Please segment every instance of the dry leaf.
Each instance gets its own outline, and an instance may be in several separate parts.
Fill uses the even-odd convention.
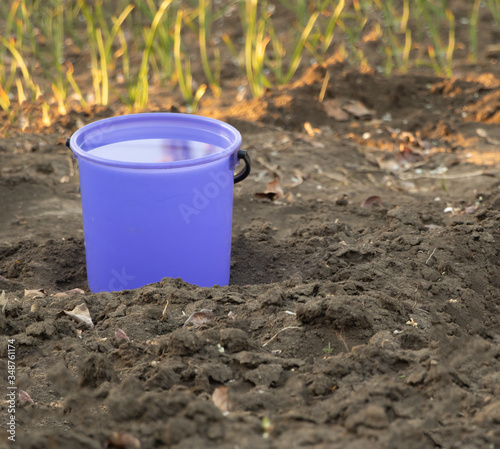
[[[313,140],[309,141],[308,142],[311,146],[315,148],[319,148],[321,149],[326,148],[325,144],[324,143]]]
[[[473,204],[465,207],[464,210],[466,214],[472,214],[476,212],[479,206],[477,204]]]
[[[85,291],[79,288],[74,288],[72,289],[65,292],[65,293],[69,295],[69,294],[76,293],[81,294],[85,294]]]
[[[194,327],[198,327],[208,322],[213,321],[215,317],[212,311],[212,310],[207,309],[203,309],[198,312],[194,312],[186,321],[183,326],[184,327],[191,323]]]
[[[325,100],[323,103],[324,110],[328,117],[330,117],[340,122],[346,121],[349,119],[349,115],[343,110],[338,100],[332,99],[329,100]]]
[[[476,131],[477,135],[482,138],[487,138],[488,136],[488,135],[485,129],[481,128],[477,128]]]
[[[284,197],[284,193],[281,187],[280,183],[279,178],[277,178],[267,184],[267,191],[275,193],[277,199],[280,199]]]
[[[382,207],[382,201],[380,196],[371,196],[365,200],[361,205],[361,207],[369,211],[371,211],[372,207],[375,205]]]
[[[398,136],[399,140],[403,142],[414,143],[416,139],[415,140],[415,136],[410,132],[406,131],[401,131]]]
[[[315,135],[314,131],[311,124],[309,122],[305,122],[304,124],[304,128],[307,133],[309,136],[310,137],[314,137]]]
[[[411,319],[407,321],[406,324],[416,328],[417,326],[418,328],[418,323],[413,319],[415,318],[409,318]]]
[[[2,292],[0,295],[0,306],[3,314],[5,311],[5,309],[8,302],[8,300],[6,297],[5,291],[3,289]]]
[[[396,172],[400,170],[400,165],[392,158],[388,160],[384,159],[381,157],[377,157],[373,159],[369,161],[379,168],[384,171],[392,172]]]
[[[126,333],[121,329],[119,328],[118,327],[115,331],[115,338],[117,341],[124,340],[127,342],[130,342],[130,340]]]
[[[494,145],[500,145],[500,140],[496,139],[490,137],[485,129],[481,128],[477,128],[476,131],[477,135],[480,137],[485,139],[487,143]]]
[[[72,318],[79,323],[84,323],[87,327],[92,328],[94,327],[94,323],[92,321],[89,310],[85,303],[82,303],[74,308],[72,311],[62,311],[67,315]]]
[[[256,160],[264,167],[269,171],[272,176],[280,178],[280,173],[278,165],[272,165],[266,162],[262,157],[258,157]]]
[[[290,187],[295,187],[303,183],[303,182],[306,178],[306,176],[302,171],[298,169],[294,169],[293,171],[294,173],[294,177],[291,179],[293,183]]]
[[[35,405],[34,401],[32,399],[28,393],[23,390],[19,390],[19,399],[21,404],[28,402],[32,405]]]
[[[41,307],[41,302],[37,301],[35,301],[31,306],[30,311],[34,313],[39,311]]]
[[[85,291],[79,288],[75,288],[64,292],[60,292],[56,294],[55,294],[51,296],[58,297],[63,297],[68,296],[74,293],[83,294],[85,293]]]
[[[321,134],[321,130],[317,128],[313,128],[309,121],[304,123],[304,128],[307,133],[311,138],[315,137],[316,134]]]
[[[128,433],[120,433],[114,432],[108,440],[106,444],[106,448],[121,449],[141,449],[141,443],[139,439]]]
[[[275,179],[267,184],[267,188],[265,192],[254,193],[257,198],[263,198],[272,200],[284,198],[284,193],[281,187],[280,183],[279,178],[275,178]]]
[[[429,225],[424,225],[425,228],[431,230],[443,229],[443,226],[441,226],[433,224],[427,224]]]
[[[212,401],[224,414],[228,414],[230,409],[229,405],[228,396],[228,390],[227,386],[222,386],[215,389],[212,395]]]
[[[351,100],[349,103],[342,106],[342,109],[357,118],[362,119],[367,119],[371,118],[375,115],[375,111],[368,109],[364,104],[359,101]]]
[[[396,154],[395,159],[398,164],[403,165],[413,164],[421,161],[425,158],[421,153],[410,148],[402,144],[400,151]]]
[[[42,289],[37,289],[29,290],[25,289],[24,292],[24,297],[26,297],[30,299],[38,298],[42,298],[46,296],[46,294],[44,290]]]

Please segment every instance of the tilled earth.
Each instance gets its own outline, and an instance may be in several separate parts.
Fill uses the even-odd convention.
[[[339,64],[328,67],[332,80],[325,98],[330,110],[317,101],[326,69],[314,66],[296,85],[267,93],[263,100],[205,106],[200,113],[226,120],[239,128],[255,166],[250,178],[235,187],[231,285],[203,289],[169,278],[137,290],[92,294],[87,289],[77,166],[64,146],[64,138],[99,115],[74,114],[44,132],[25,134],[11,129],[0,142],[0,291],[6,291],[0,315],[2,386],[7,387],[7,339],[15,339],[17,388],[30,395],[17,400],[16,448],[295,448],[500,448],[500,191],[499,170],[500,78],[494,73],[464,75],[451,80],[415,75],[388,78],[351,71]],[[85,303],[95,326],[91,328],[63,313]],[[8,445],[6,396],[1,407],[0,446]],[[354,100],[361,102],[344,117],[332,117]],[[189,321],[188,316],[205,309],[200,318]]]

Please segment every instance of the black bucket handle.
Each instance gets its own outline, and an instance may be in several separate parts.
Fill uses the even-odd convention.
[[[235,174],[234,179],[234,184],[244,180],[250,174],[251,168],[251,160],[246,150],[241,150],[241,148],[238,152],[237,156],[239,160],[243,159],[245,163],[244,169]]]

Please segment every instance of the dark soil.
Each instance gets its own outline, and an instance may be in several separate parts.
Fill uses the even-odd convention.
[[[131,291],[91,294],[87,288],[77,165],[64,145],[65,138],[85,123],[119,112],[118,107],[68,115],[53,123],[48,131],[27,134],[9,127],[0,142],[0,288],[8,301],[0,315],[1,386],[7,388],[7,340],[15,339],[17,388],[28,393],[34,403],[17,401],[17,448],[299,448],[500,448],[500,72],[497,65],[485,63],[480,67],[464,67],[456,78],[447,80],[423,74],[385,77],[372,73],[362,74],[341,63],[311,67],[294,86],[267,92],[263,99],[235,102],[231,96],[204,105],[199,113],[228,121],[239,129],[255,165],[250,178],[235,187],[231,285],[204,289],[171,278]],[[373,112],[363,119],[349,113],[345,121],[336,121],[318,100],[326,69],[331,75],[324,102],[335,100],[342,106],[356,99]],[[86,303],[95,327],[89,328],[61,312]],[[8,402],[5,395],[1,405],[0,447],[7,445]],[[212,401],[213,391],[226,385],[229,413],[224,414]],[[184,324],[190,315],[203,309],[213,310],[214,318],[198,326]],[[277,177],[284,195],[266,185]],[[116,338],[117,329],[123,330],[130,340]]]

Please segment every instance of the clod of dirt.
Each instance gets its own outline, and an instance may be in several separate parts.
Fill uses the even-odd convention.
[[[264,353],[244,351],[242,351],[232,356],[232,360],[236,361],[243,366],[250,368],[255,368],[264,363],[271,363],[277,359],[269,354]]]
[[[46,320],[41,322],[37,322],[33,323],[26,328],[26,334],[30,336],[39,337],[46,339],[49,339],[57,333],[57,329],[56,327],[55,320],[51,319]]]
[[[406,205],[402,205],[388,211],[387,214],[387,218],[388,222],[391,227],[395,227],[401,224],[416,227],[422,227],[422,221],[417,211],[410,206]]]
[[[234,377],[232,369],[224,364],[218,363],[207,363],[203,365],[202,370],[203,374],[214,381],[220,383],[224,383],[230,380]]]
[[[204,400],[192,400],[187,406],[184,412],[184,416],[193,420],[196,424],[197,433],[201,435],[207,435],[210,440],[217,440],[224,436],[224,427],[218,423],[224,419],[221,411],[212,403]]]
[[[109,408],[110,413],[114,420],[118,422],[124,422],[141,417],[145,412],[146,404],[141,400],[144,395],[144,384],[135,378],[130,376],[124,379],[119,386],[116,386],[111,389],[107,403]]]
[[[229,328],[220,330],[220,344],[229,353],[242,351],[249,349],[249,338],[247,333],[240,329]]]
[[[146,383],[146,387],[148,387],[148,389],[159,388],[163,390],[168,390],[180,382],[180,377],[174,370],[168,367],[160,366],[152,376]]]
[[[160,433],[160,438],[162,442],[170,447],[185,440],[191,440],[190,444],[186,443],[183,447],[205,447],[205,443],[200,442],[199,437],[206,438],[212,441],[217,441],[224,437],[225,431],[224,418],[221,411],[212,403],[204,400],[194,399],[192,397],[190,402],[185,404],[182,410],[177,409],[174,416],[167,423]]]
[[[257,386],[273,387],[277,386],[281,375],[283,371],[282,365],[278,364],[271,364],[269,365],[262,365],[255,369],[246,372],[244,378],[252,383]]]
[[[66,397],[69,393],[78,389],[77,381],[69,370],[64,363],[59,363],[50,369],[48,374],[48,378],[51,382],[54,387],[55,391],[59,394]]]
[[[378,332],[369,339],[369,344],[384,348],[396,349],[400,347],[400,342],[395,339],[394,333],[386,330],[383,330]]]
[[[262,294],[257,298],[261,302],[261,306],[263,307],[271,305],[276,306],[282,306],[284,299],[284,294],[282,289],[278,287],[274,287]]]
[[[189,436],[196,434],[196,424],[192,421],[185,418],[180,418],[174,417],[169,420],[166,425],[161,434],[161,439],[163,443],[169,446],[178,444]]]
[[[334,380],[330,376],[320,375],[316,375],[313,379],[311,384],[308,386],[308,390],[313,394],[317,396],[322,396],[327,394],[331,392],[335,385]]]
[[[296,310],[296,314],[297,320],[305,324],[314,323],[316,320],[324,315],[326,309],[326,305],[324,299],[320,299],[314,300],[312,299],[307,302],[298,304]]]
[[[326,303],[325,317],[330,320],[335,328],[341,330],[345,328],[353,327],[361,329],[371,329],[372,325],[370,317],[366,310],[365,303],[369,303],[372,299],[361,296],[335,296]]]
[[[83,449],[102,449],[102,445],[101,442],[94,438],[78,433],[60,429],[45,429],[37,433],[29,436],[29,442],[21,446],[24,448],[60,448]]]
[[[349,203],[349,199],[348,195],[344,194],[343,194],[335,199],[335,204],[339,206],[347,206]]]
[[[497,400],[487,405],[484,409],[474,416],[473,421],[477,424],[485,426],[485,424],[490,425],[496,425],[500,424],[500,401]]]
[[[81,387],[86,387],[95,388],[106,381],[113,382],[118,382],[119,379],[110,360],[103,355],[98,353],[93,353],[86,359],[80,368],[80,381],[79,383]]]
[[[167,341],[167,347],[166,349],[169,355],[178,355],[185,356],[194,354],[200,350],[203,346],[203,345],[200,339],[196,334],[191,331],[187,329],[178,329],[172,333]],[[164,347],[163,353],[165,349]]]
[[[359,427],[367,427],[376,429],[385,428],[389,426],[389,420],[385,410],[382,406],[374,405],[369,404],[363,409],[353,415],[349,416],[345,424],[347,428],[354,431]]]
[[[46,174],[48,175],[53,173],[54,172],[54,168],[52,164],[50,163],[37,163],[35,167],[37,172],[42,174]]]

